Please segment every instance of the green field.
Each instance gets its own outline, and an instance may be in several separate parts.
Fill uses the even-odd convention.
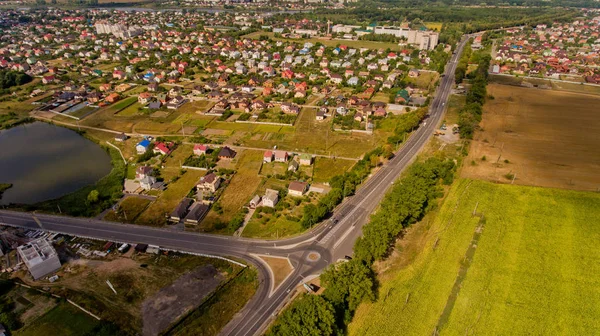
[[[314,160],[314,171],[313,180],[316,182],[323,182],[321,183],[329,182],[332,177],[339,175],[341,175],[350,169],[356,163],[355,161],[340,159],[333,159],[322,157],[316,157]]]
[[[110,110],[111,108],[115,113],[120,111],[131,105],[135,102],[137,101],[137,97],[128,97],[130,98],[123,99],[117,102],[110,106]]]
[[[74,335],[82,335],[91,331],[99,322],[90,316],[68,303],[65,302],[60,304],[24,328],[11,333],[16,336],[28,336],[61,335],[65,336]]]
[[[140,113],[139,109],[143,106],[137,102],[136,102],[122,109],[121,111],[117,113],[117,116],[126,117],[130,117],[141,114]]]
[[[119,205],[118,211],[111,210],[105,215],[104,220],[112,221],[125,222],[133,222],[149,205],[152,201],[147,199],[133,196],[125,198]]]
[[[245,38],[258,39],[261,35],[268,36],[272,39],[278,41],[285,41],[301,43],[309,42],[314,43],[320,43],[326,46],[331,47],[335,47],[341,45],[345,45],[352,48],[366,48],[375,50],[380,49],[402,50],[402,47],[395,43],[383,42],[360,40],[344,40],[312,38],[306,39],[296,39],[276,38],[272,32],[259,31],[249,34],[242,36]]]
[[[508,335],[521,334],[544,335],[582,335],[591,334],[600,329],[600,281],[597,276],[600,272],[598,241],[600,237],[600,228],[596,224],[600,214],[600,195],[593,193],[496,184],[463,179],[456,182],[426,236],[421,252],[410,265],[394,271],[381,285],[377,303],[361,305],[349,329],[349,335],[391,335],[401,330],[404,335],[431,335],[437,329],[441,335]],[[483,214],[483,220],[473,214],[476,207],[477,216]],[[480,235],[474,233],[481,223]],[[468,249],[473,243],[477,247]]]

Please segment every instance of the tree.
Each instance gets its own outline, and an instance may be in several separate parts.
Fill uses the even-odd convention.
[[[99,199],[99,192],[96,190],[91,190],[87,197],[88,202],[92,204],[97,202]]]
[[[330,267],[325,271],[321,277],[325,291],[324,296],[338,308],[342,308],[350,313],[354,312],[360,303],[364,301],[373,301],[375,298],[375,275],[371,268],[360,260],[354,259],[351,261]]]
[[[273,327],[268,334],[273,335],[289,336],[304,335],[308,336],[315,335],[320,335],[324,336],[336,334],[337,329],[335,323],[335,311],[333,305],[326,300],[322,296],[312,295],[305,295],[294,301],[280,316]]]

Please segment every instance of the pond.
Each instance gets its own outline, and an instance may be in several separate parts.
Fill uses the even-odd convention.
[[[88,185],[93,184],[110,172],[112,168],[110,157],[107,152],[95,143],[83,137],[76,132],[69,129],[41,122],[35,122],[0,131],[0,183],[13,183],[13,187],[4,192],[0,200],[0,204],[16,203],[21,204],[31,204],[60,197]]]

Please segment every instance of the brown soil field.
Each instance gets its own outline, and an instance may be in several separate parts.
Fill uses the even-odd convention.
[[[476,133],[461,176],[511,184],[513,175],[517,184],[581,190],[600,190],[600,110],[600,97],[575,93],[491,84],[488,88],[488,93],[494,97],[486,102],[480,131]]]

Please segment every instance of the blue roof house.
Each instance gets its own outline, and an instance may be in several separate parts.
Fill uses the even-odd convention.
[[[144,139],[136,145],[136,150],[138,154],[145,154],[148,149],[151,143],[149,140],[145,139]]]

